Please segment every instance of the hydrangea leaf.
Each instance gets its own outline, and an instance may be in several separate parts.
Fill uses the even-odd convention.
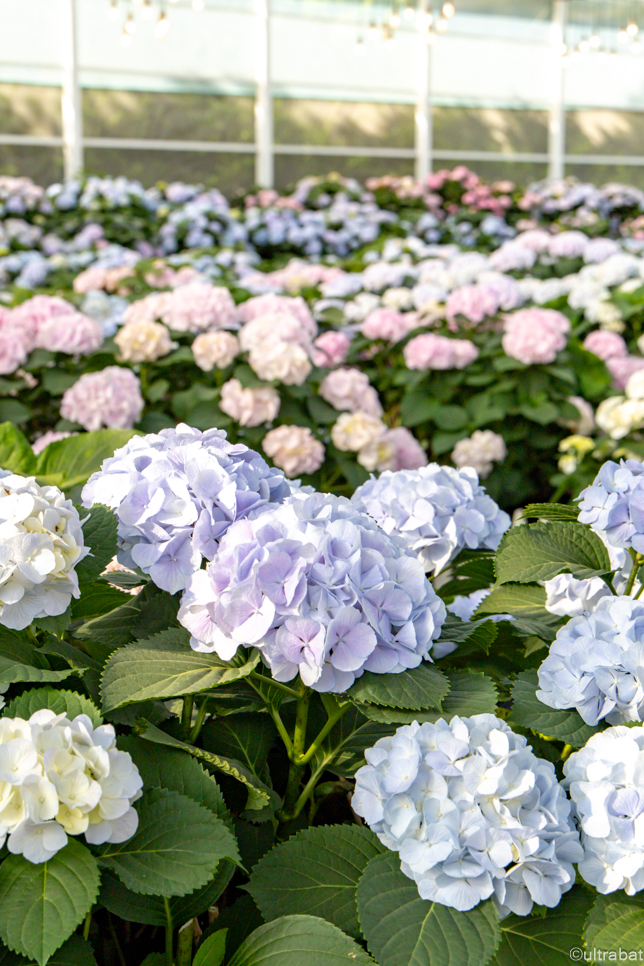
[[[268,755],[278,736],[277,728],[268,716],[255,713],[239,713],[228,719],[213,719],[204,726],[201,733],[201,743],[205,749],[226,757],[239,760],[263,780],[269,780],[269,772],[267,764]]]
[[[29,476],[34,475],[36,471],[36,459],[31,446],[24,434],[11,422],[2,422],[0,426],[0,467],[18,475]]]
[[[496,953],[486,966],[526,966],[533,963],[548,966],[571,966],[571,950],[583,950],[582,932],[585,916],[593,900],[592,894],[583,887],[577,887],[562,896],[559,906],[547,910],[544,917],[537,915],[522,917],[512,914],[501,922],[502,941]]]
[[[291,913],[318,916],[332,923],[355,938],[361,938],[356,902],[357,885],[370,859],[383,852],[383,848],[374,833],[367,828],[354,825],[335,825],[305,829],[270,851],[255,865],[248,888],[266,922]]]
[[[290,915],[273,921],[255,930],[240,946],[229,961],[228,966],[273,966],[277,963],[281,966],[301,966],[305,963],[315,966],[357,966],[375,966],[373,960],[355,941],[329,922],[312,916]]]
[[[227,929],[218,929],[201,942],[193,960],[192,966],[221,966],[225,957],[226,945]]]
[[[90,547],[91,553],[82,560],[75,568],[79,578],[84,581],[92,581],[98,578],[116,554],[117,546],[117,522],[115,514],[106,507],[98,505],[88,510],[78,507],[80,519],[83,521],[82,526],[85,545]]]
[[[396,674],[377,674],[366,671],[349,690],[348,695],[356,702],[413,710],[440,709],[442,700],[449,690],[449,682],[445,675],[433,665],[422,662],[418,667]]]
[[[448,721],[456,715],[464,717],[485,713],[495,713],[497,708],[498,694],[494,681],[483,672],[462,671],[458,672],[450,672],[450,689],[442,702],[442,709],[438,711],[428,711],[414,712],[393,708],[362,707],[372,721],[387,724],[409,724],[414,721],[423,722],[435,722],[441,718]]]
[[[52,670],[44,656],[27,642],[22,641],[20,636],[2,627],[0,631],[0,683],[8,684],[21,682],[40,683],[61,681],[77,673],[74,669],[58,670]]]
[[[498,582],[502,584],[513,581],[524,583],[551,579],[562,572],[569,572],[579,580],[610,572],[611,566],[607,550],[599,537],[584,524],[571,522],[552,522],[521,526],[510,529],[504,536],[498,548],[495,564]]]
[[[67,940],[95,902],[99,889],[100,876],[96,861],[88,849],[73,839],[46,863],[33,864],[20,855],[9,855],[0,866],[0,938],[12,950],[43,966],[57,949]]]
[[[106,665],[102,680],[102,694],[105,710],[109,711],[127,704],[158,698],[170,698],[207,690],[245,677],[258,664],[260,653],[255,648],[246,662],[237,667],[223,661],[215,654],[199,653],[189,646],[189,633],[182,628],[170,628],[148,639],[136,642],[115,651]]]
[[[519,725],[550,737],[559,739],[580,749],[600,728],[587,725],[575,709],[565,710],[553,709],[542,703],[535,694],[539,686],[536,670],[528,670],[520,674],[512,689],[513,705],[510,718]]]
[[[467,912],[460,912],[450,907],[421,899],[416,884],[401,872],[399,855],[390,851],[371,859],[358,885],[357,898],[360,922],[370,951],[381,966],[483,966],[498,947],[501,937],[498,916],[491,902],[482,903]]]
[[[125,603],[104,615],[87,621],[75,630],[74,634],[78,638],[114,648],[122,646],[130,642],[134,634],[134,628],[141,617],[141,601],[139,596],[130,598]]]
[[[538,585],[508,583],[493,588],[489,595],[480,603],[476,611],[475,616],[487,614],[535,615],[540,615],[548,614],[545,610],[546,593],[544,588]]]
[[[536,504],[528,504],[523,511],[521,519],[534,518],[556,522],[578,521],[579,507],[553,503],[538,503]]]
[[[585,925],[583,938],[587,947],[609,951],[634,950],[644,947],[644,897],[640,894],[628,897],[622,892],[609,895],[599,895],[588,915]]]
[[[465,621],[450,614],[442,626],[440,640],[453,642],[459,644],[466,642],[488,653],[498,634],[498,629],[495,623],[489,620],[475,621]]]
[[[118,429],[104,429],[54,442],[47,446],[37,458],[35,472],[39,483],[52,483],[65,490],[85,482],[91,474],[99,470],[104,460],[110,457],[131,438],[138,433],[132,430]]]
[[[208,809],[184,795],[161,789],[151,789],[145,793],[137,809],[139,813],[139,826],[134,836],[123,843],[107,844],[100,853],[100,861],[103,866],[116,874],[129,889],[147,895],[184,896],[204,886],[213,878],[220,860],[226,857],[236,862],[239,858],[236,841],[227,826]]]
[[[6,707],[3,712],[6,717],[19,717],[26,720],[34,713],[39,710],[46,709],[52,710],[57,714],[65,713],[70,720],[81,714],[87,715],[95,728],[102,724],[102,719],[99,710],[93,702],[83,694],[66,690],[60,690],[49,687],[28,690],[10,702]]]

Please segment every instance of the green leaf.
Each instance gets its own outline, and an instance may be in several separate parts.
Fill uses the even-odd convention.
[[[108,646],[114,648],[122,646],[130,642],[133,636],[137,621],[141,618],[141,602],[140,595],[136,597],[131,597],[123,604],[103,616],[88,621],[75,630],[74,634],[77,638]]]
[[[138,587],[145,583],[150,582],[147,576],[137,573],[131,573],[124,571],[111,571],[100,575],[102,580],[121,589],[128,590]]]
[[[547,910],[545,916],[517,916],[513,914],[501,921],[502,942],[495,955],[486,966],[531,966],[535,964],[546,966],[571,966],[571,950],[579,950],[582,954],[578,959],[583,960],[582,930],[585,916],[593,900],[593,895],[580,885],[564,895],[556,908]]]
[[[199,946],[192,962],[192,966],[220,966],[223,962],[225,954],[226,946],[227,929],[219,929],[206,938]]]
[[[587,947],[608,951],[635,950],[644,947],[644,898],[641,893],[628,897],[623,892],[598,896],[586,920],[584,932],[584,941]]]
[[[0,633],[0,683],[10,684],[22,682],[39,683],[61,681],[76,673],[73,669],[61,670],[51,670],[44,656],[18,635],[6,629],[2,629]]]
[[[256,776],[239,761],[227,758],[183,742],[162,731],[146,721],[145,728],[141,736],[145,739],[152,742],[183,750],[195,757],[201,759],[214,768],[246,785],[249,797],[245,808],[252,811],[260,811],[272,802],[277,808],[278,800],[275,792],[269,788]]]
[[[9,855],[0,866],[0,938],[10,948],[43,966],[57,949],[67,940],[92,906],[98,894],[100,878],[96,861],[87,848],[71,837],[67,845],[46,863],[33,864],[20,855]]]
[[[542,615],[545,611],[546,592],[542,586],[516,583],[508,583],[493,588],[489,595],[480,603],[475,613],[476,617],[486,614],[537,615]]]
[[[171,628],[145,640],[139,641],[115,651],[106,665],[102,680],[102,694],[105,710],[109,711],[127,704],[157,698],[169,698],[195,693],[226,684],[244,677],[257,665],[260,655],[258,649],[253,649],[249,658],[242,666],[236,666],[222,660],[215,654],[197,652],[190,647],[188,632],[182,628]]]
[[[552,402],[545,401],[536,405],[523,404],[519,408],[520,413],[528,419],[541,425],[546,425],[555,421],[559,416],[559,408]]]
[[[228,966],[295,966],[346,966],[374,966],[373,960],[357,943],[332,924],[311,916],[290,915],[273,921],[255,930],[240,946],[229,961]]]
[[[104,460],[112,456],[117,449],[123,446],[137,433],[133,430],[115,429],[103,429],[93,432],[86,432],[74,437],[52,443],[44,449],[38,457],[35,471],[41,483],[49,482],[63,489],[67,489],[85,482],[91,474],[99,470]]]
[[[414,427],[425,422],[434,420],[435,414],[439,404],[436,400],[428,396],[426,390],[416,390],[403,397],[401,408],[401,418],[403,426]]]
[[[503,537],[497,552],[495,564],[499,584],[514,581],[525,583],[550,579],[565,571],[569,571],[575,578],[582,579],[610,572],[611,566],[607,550],[598,536],[583,524],[570,522],[554,522],[519,526],[511,529]]]
[[[256,864],[247,888],[267,922],[290,913],[317,916],[330,922],[355,938],[362,938],[356,904],[356,888],[369,860],[384,851],[377,838],[368,828],[354,825],[335,825],[305,829],[270,851]]]
[[[87,715],[91,720],[94,727],[102,725],[102,718],[98,709],[91,700],[82,694],[75,692],[46,687],[28,690],[10,702],[3,710],[3,715],[7,717],[19,717],[26,720],[34,713],[39,710],[46,709],[52,710],[57,714],[65,713],[70,720],[81,714]]]
[[[490,900],[467,912],[460,912],[448,906],[421,899],[415,882],[401,872],[399,855],[388,851],[371,860],[358,885],[357,896],[360,922],[370,951],[381,966],[483,966],[498,946],[501,938],[498,915]],[[525,966],[537,960],[525,960]]]
[[[521,519],[534,518],[556,522],[576,522],[578,519],[579,509],[576,507],[553,503],[538,503],[536,504],[528,504],[523,511]]]
[[[145,895],[184,896],[206,885],[214,875],[220,860],[227,857],[235,861],[239,858],[235,839],[223,821],[215,817],[211,811],[184,795],[160,789],[151,789],[145,793],[137,807],[139,814],[138,829],[134,836],[125,842],[106,846],[100,854],[100,862],[106,868],[114,872],[128,888]]]
[[[449,690],[449,682],[443,673],[434,665],[422,662],[417,668],[396,674],[377,674],[370,672],[365,672],[348,691],[348,695],[355,701],[362,703],[381,705],[409,710],[440,709],[442,700]]]
[[[30,444],[25,436],[10,422],[2,422],[0,426],[0,469],[8,470],[14,473],[25,476],[35,475],[36,470],[36,459]]]
[[[93,506],[89,511],[79,508],[79,513],[83,522],[82,526],[85,545],[90,547],[91,553],[82,560],[75,568],[80,580],[89,582],[97,579],[116,554],[117,546],[117,521],[114,512],[101,505]]]
[[[436,407],[433,420],[440,429],[446,431],[451,431],[460,430],[466,427],[469,421],[469,416],[467,411],[462,407],[454,405],[441,405]]]
[[[72,600],[71,615],[73,620],[87,620],[103,616],[123,604],[127,599],[123,591],[113,588],[101,581],[87,585],[82,582],[80,587],[81,595],[80,599]]]
[[[487,653],[499,634],[495,623],[487,619],[480,621],[463,621],[453,615],[449,614],[442,627],[439,640],[461,644],[466,642],[480,648]]]
[[[270,778],[267,763],[268,755],[277,737],[277,730],[272,720],[266,715],[259,715],[255,713],[236,714],[232,720],[218,718],[207,723],[201,731],[201,742],[206,749],[220,755],[241,761],[254,773],[266,781]]]
[[[586,724],[576,710],[558,710],[550,708],[538,699],[536,692],[539,686],[536,670],[528,670],[520,673],[512,689],[513,705],[510,717],[516,724],[553,738],[558,739],[577,748],[582,747],[600,729]]]
[[[467,716],[484,713],[495,713],[497,708],[498,694],[494,681],[482,672],[462,671],[458,672],[450,672],[450,690],[443,700],[441,711],[406,711],[393,708],[380,708],[361,705],[363,711],[374,721],[386,724],[408,724],[414,721],[425,722],[434,722],[442,718],[447,721],[456,715]]]

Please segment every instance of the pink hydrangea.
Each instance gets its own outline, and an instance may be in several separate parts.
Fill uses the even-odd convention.
[[[249,351],[268,343],[278,341],[298,345],[309,353],[312,351],[311,338],[308,330],[304,328],[296,317],[281,311],[277,311],[258,316],[243,325],[239,335],[239,340],[242,350]]]
[[[428,461],[427,455],[412,433],[406,427],[397,427],[386,431],[380,442],[392,450],[386,461],[388,465],[377,467],[381,469],[386,469],[394,471],[405,470],[415,470],[427,465]]]
[[[320,385],[319,394],[336,409],[342,411],[356,412],[360,411],[370,416],[378,418],[384,413],[376,391],[370,384],[366,374],[354,368],[344,367],[332,371],[325,377]]]
[[[566,335],[570,330],[570,322],[566,316],[555,310],[536,308],[526,308],[508,315],[505,322],[505,332],[502,339],[502,344],[505,354],[527,365],[552,363],[556,358],[557,353],[565,348],[567,342]]]
[[[38,455],[51,443],[59,441],[78,435],[77,433],[49,430],[34,440],[32,444],[32,450],[34,455]]]
[[[240,425],[252,427],[271,422],[276,418],[279,412],[281,401],[279,394],[273,387],[265,386],[244,388],[239,380],[231,379],[222,386],[219,405],[222,411],[237,421]]]
[[[36,295],[11,310],[11,321],[20,331],[27,351],[31,351],[35,346],[38,333],[40,326],[52,318],[72,314],[76,312],[75,306],[58,296]]]
[[[393,344],[398,342],[410,331],[418,326],[418,313],[403,313],[391,308],[380,307],[369,313],[362,324],[361,331],[364,336],[370,339],[383,339]]]
[[[75,277],[73,284],[73,290],[79,294],[85,294],[91,291],[102,290],[109,292],[115,292],[123,280],[133,275],[134,271],[133,266],[123,265],[115,268],[104,268],[97,266],[90,267]]]
[[[631,375],[636,372],[644,368],[644,357],[628,355],[627,356],[613,357],[606,360],[606,366],[613,377],[612,387],[621,391],[624,390]]]
[[[4,320],[0,316],[0,375],[5,375],[13,372],[27,361],[28,351],[20,329],[11,324],[3,324]]]
[[[238,316],[242,323],[247,323],[258,317],[271,313],[284,313],[295,317],[300,323],[304,331],[308,333],[310,338],[314,338],[317,334],[317,326],[305,301],[300,297],[292,297],[270,293],[266,293],[249,299],[238,306]]]
[[[432,369],[436,370],[463,369],[478,358],[479,350],[470,340],[449,338],[432,333],[427,333],[416,336],[404,347],[403,355],[407,368],[422,370]]]
[[[195,282],[183,285],[172,292],[164,306],[164,311],[161,319],[171,330],[195,332],[219,329],[237,328],[237,311],[235,303],[228,289],[222,286],[214,286]]]
[[[325,449],[322,443],[314,437],[310,429],[294,425],[282,425],[269,431],[262,441],[262,447],[267,456],[271,458],[275,466],[283,470],[287,477],[292,478],[304,473],[309,474],[316,472],[324,461]]]
[[[123,317],[123,323],[126,324],[145,321],[155,321],[163,318],[170,308],[170,303],[173,293],[163,292],[165,293],[152,293],[144,297],[131,303],[125,310]]]
[[[622,358],[628,356],[628,348],[626,343],[622,336],[615,332],[599,329],[588,334],[583,343],[584,348],[605,361],[611,358]]]
[[[499,306],[498,298],[495,292],[485,285],[474,284],[463,286],[450,293],[446,301],[445,310],[449,328],[455,332],[458,328],[457,316],[462,316],[473,325],[480,323],[487,317],[493,316],[498,312]]]
[[[549,232],[543,229],[529,229],[517,235],[513,241],[539,254],[547,252],[549,248],[552,236]]]
[[[141,394],[139,380],[131,370],[117,366],[110,366],[100,371],[85,374],[63,394],[60,411],[62,417],[79,424],[88,431],[97,430],[103,426],[110,428],[130,428],[139,420],[144,407],[144,401]]]
[[[565,231],[551,237],[548,250],[550,255],[554,257],[575,258],[583,256],[584,252],[590,241],[589,237],[584,233],[580,231]]]
[[[320,264],[313,264],[297,259],[293,259],[283,268],[264,274],[265,281],[282,289],[294,291],[307,287],[317,286],[330,281],[344,274],[342,269]]]
[[[194,282],[200,278],[200,273],[192,266],[185,265],[177,270],[168,265],[162,261],[158,261],[153,263],[152,269],[144,275],[145,282],[151,287],[156,288],[177,288]]]
[[[72,355],[87,355],[97,350],[102,345],[104,337],[101,325],[93,319],[79,312],[73,311],[68,314],[53,317],[40,323],[36,338],[36,347],[53,352],[60,352]]]
[[[350,338],[344,333],[339,331],[329,330],[318,337],[313,344],[315,348],[313,356],[313,362],[315,366],[323,368],[330,368],[342,364],[345,360],[347,356],[351,342]]]

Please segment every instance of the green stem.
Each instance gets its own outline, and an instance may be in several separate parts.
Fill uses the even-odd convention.
[[[293,743],[283,722],[277,708],[267,705],[267,709],[278,730],[278,732],[285,746],[289,759],[291,759],[293,754]]]
[[[643,558],[641,554],[637,553],[631,548],[629,552],[633,560],[633,565],[624,593],[625,596],[630,596],[632,590],[636,579],[640,564],[642,563]]]
[[[640,588],[636,594],[635,595],[634,599],[639,599],[642,594],[644,591],[644,580],[641,584]],[[642,569],[641,567],[640,570]]]
[[[311,775],[295,804],[293,809],[292,816],[294,818],[298,816],[312,793],[317,783],[318,779],[328,764],[328,760],[324,760],[326,761],[316,769]]]
[[[548,502],[551,503],[558,503],[562,497],[570,487],[570,482],[567,480],[560,484],[549,499]]]
[[[181,720],[182,727],[186,735],[189,735],[192,728],[192,715],[194,703],[194,695],[185,695],[183,698],[183,706]]]
[[[92,918],[92,909],[91,907],[87,914],[84,922],[83,931],[83,939],[87,941],[89,937],[90,930]]]
[[[199,735],[206,717],[208,698],[204,698],[199,708],[195,724],[190,734],[189,740],[190,744],[195,744],[196,741]]]
[[[343,707],[339,707],[328,719],[326,723],[305,753],[303,754],[298,763],[304,765],[308,763],[320,747],[323,741],[335,725],[347,711],[351,705],[347,702]]]
[[[173,966],[173,923],[172,914],[168,898],[164,896],[163,901],[166,916],[165,939],[165,952],[166,966]]]
[[[309,704],[311,696],[309,689],[301,682],[298,691],[298,702],[294,734],[292,746],[290,766],[283,806],[280,818],[283,822],[295,817],[294,806],[298,799],[298,795],[304,764],[300,763],[304,753]]]
[[[296,690],[276,681],[272,678],[266,677],[254,671],[251,671],[247,678],[253,687],[261,694],[258,688],[252,682],[258,682],[258,684],[270,686],[275,688],[295,699],[298,699],[299,694]]]

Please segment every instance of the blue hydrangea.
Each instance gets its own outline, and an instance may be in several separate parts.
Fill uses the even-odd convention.
[[[416,470],[385,471],[377,478],[373,477],[355,491],[351,501],[374,518],[387,533],[401,539],[410,551],[416,553],[427,571],[437,574],[465,547],[469,549],[496,549],[504,532],[511,526],[510,518],[485,491],[479,483],[476,471],[470,467],[456,469],[434,463]]]
[[[200,431],[181,424],[175,429],[165,429],[156,434],[133,438],[102,464],[101,470],[92,475],[83,490],[83,505],[88,507],[98,503],[114,509],[118,520],[119,561],[129,567],[139,567],[161,589],[174,593],[184,588],[190,576],[200,568],[203,559],[212,560],[221,538],[232,523],[269,504],[280,502],[290,494],[293,484],[289,484],[281,471],[270,467],[259,454],[241,444],[232,445],[221,430]]]
[[[299,675],[306,684],[319,691],[343,692],[366,670],[381,673],[398,673],[429,659],[433,641],[438,637],[447,612],[432,588],[419,562],[346,499],[327,494],[296,493],[282,505],[231,526],[213,562],[189,578],[179,612],[179,620],[191,633],[194,650],[213,652],[229,661],[240,645],[258,647],[276,680],[287,681]]]
[[[584,489],[579,497],[579,521],[590,525],[596,532],[604,532],[607,543],[616,548],[632,549],[644,554],[644,464],[634,460],[622,460],[619,464],[612,461],[604,463],[592,485]]]
[[[364,753],[368,764],[357,771],[352,805],[387,848],[400,854],[402,872],[416,882],[421,898],[466,911],[491,896],[501,915],[528,915],[534,903],[553,908],[576,881],[573,864],[584,856],[571,817],[571,804],[558,781],[553,764],[535,756],[525,737],[515,734],[506,723],[489,713],[475,716],[399,727],[393,736],[383,738]]]

